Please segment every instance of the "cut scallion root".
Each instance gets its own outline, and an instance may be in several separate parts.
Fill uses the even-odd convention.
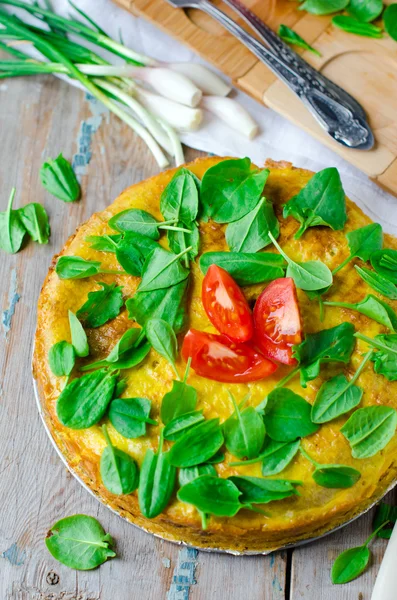
[[[185,106],[148,91],[138,86],[135,91],[137,98],[149,111],[161,119],[165,121],[174,128],[181,131],[196,131],[202,122],[203,115],[202,110]]]
[[[249,113],[241,105],[231,98],[212,96],[204,96],[201,103],[201,107],[216,115],[219,119],[223,121],[230,127],[241,133],[249,139],[253,139],[258,134],[258,126]]]
[[[227,96],[230,92],[232,88],[231,86],[224,82],[224,80],[212,71],[200,64],[187,62],[185,63],[171,63],[167,65],[171,69],[186,76],[205,94],[219,96]]]
[[[149,84],[158,94],[173,101],[193,108],[198,105],[202,97],[202,92],[189,78],[182,74],[167,68],[157,67],[134,67],[130,66],[129,75]]]

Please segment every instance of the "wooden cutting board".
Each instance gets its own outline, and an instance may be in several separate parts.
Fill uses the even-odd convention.
[[[115,0],[122,6],[136,15],[143,17],[188,46],[231,78],[234,85],[265,105],[275,110],[310,133],[368,175],[374,181],[397,196],[397,42],[386,36],[381,39],[372,39],[349,34],[332,26],[330,16],[319,17],[298,10],[298,3],[290,0],[244,0],[247,6],[276,31],[280,22],[288,25],[319,50],[323,56],[318,57],[307,51],[302,52],[304,58],[313,66],[352,94],[366,110],[376,141],[375,147],[369,151],[350,150],[337,143],[324,132],[300,101],[276,76],[247,49],[210,17],[195,9],[175,9],[164,0]],[[247,27],[227,6],[216,0],[217,5],[246,28]],[[387,5],[395,0],[386,0]]]

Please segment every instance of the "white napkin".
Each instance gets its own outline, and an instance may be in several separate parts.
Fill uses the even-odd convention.
[[[182,141],[190,147],[221,156],[247,156],[260,166],[268,158],[291,161],[294,165],[316,171],[329,166],[336,166],[340,171],[346,193],[374,220],[380,223],[385,231],[397,235],[397,198],[383,191],[366,176],[335,153],[273,111],[261,105],[240,91],[235,91],[233,96],[247,108],[260,126],[260,133],[254,140],[250,141],[207,113],[204,122],[199,131],[182,134]],[[183,62],[187,61],[204,62],[190,50],[143,19],[135,17],[109,0],[75,0],[78,6],[88,13],[99,25],[115,39],[119,39],[121,33],[124,44],[134,49],[162,61],[173,62]],[[53,0],[53,5],[60,14],[74,13],[66,0]]]

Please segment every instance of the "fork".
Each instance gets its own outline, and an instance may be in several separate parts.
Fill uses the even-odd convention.
[[[268,47],[251,35],[222,11],[207,0],[166,0],[175,8],[195,8],[201,10],[215,19],[246,46],[256,57],[268,67],[293,91],[308,109],[327,133],[335,140],[345,146],[356,149],[367,150],[374,146],[374,136],[367,122],[365,113],[361,105],[344,90],[323,76],[286,45],[283,41],[254,14],[237,0],[224,0],[224,2],[240,15],[260,37]]]

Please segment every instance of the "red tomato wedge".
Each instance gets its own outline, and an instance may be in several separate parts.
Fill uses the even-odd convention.
[[[267,359],[250,345],[242,343],[235,343],[223,335],[217,335],[190,329],[185,336],[182,347],[182,355],[185,361],[191,356],[191,366],[198,375],[217,381],[234,383],[243,382],[250,382],[260,380],[270,375],[277,369],[276,365]]]
[[[292,278],[281,278],[271,282],[259,296],[254,307],[255,342],[259,350],[268,358],[289,365],[294,365],[298,362],[292,357],[292,346],[302,343],[302,329],[295,284]]]
[[[232,340],[236,342],[246,342],[252,338],[254,331],[252,314],[246,299],[242,291],[238,285],[228,272],[213,263],[208,269],[203,281],[202,288],[202,299],[205,310],[211,322],[220,333],[226,335]]]

